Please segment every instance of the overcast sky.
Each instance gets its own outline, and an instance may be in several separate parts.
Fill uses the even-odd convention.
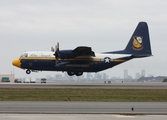
[[[148,58],[134,59],[104,71],[111,76],[119,76],[123,77],[124,68],[128,70],[130,75],[135,76],[135,73],[139,72],[143,69],[147,70],[145,75],[152,74],[156,76],[162,75],[167,76],[167,37],[166,39],[167,31],[167,0],[0,0],[0,54],[1,58],[0,67],[0,74],[9,74],[14,71],[16,77],[27,77],[25,71],[12,66],[12,61],[20,56],[23,52],[28,51],[40,50],[45,51],[50,51],[50,47],[55,45],[58,41],[60,44],[60,49],[73,49],[79,46],[90,46],[96,52],[112,51],[124,49],[128,42],[139,21],[144,21],[148,23],[150,35],[153,56]],[[53,76],[61,72],[44,72],[32,73],[31,72],[30,77],[44,77],[47,75]]]

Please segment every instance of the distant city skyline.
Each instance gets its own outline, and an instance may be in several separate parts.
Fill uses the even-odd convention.
[[[52,76],[50,75],[46,75],[46,78],[51,78],[53,77],[59,79],[70,79],[68,80],[73,79],[89,79],[87,80],[96,79],[118,79],[116,78],[121,79],[138,79],[143,76],[143,77],[147,77],[154,76],[153,74],[146,75],[146,71],[143,69],[140,71],[135,73],[135,75],[130,75],[128,71],[128,69],[124,69],[126,70],[122,71],[122,76],[112,76],[110,77],[107,73],[103,72],[93,73],[85,73],[81,76],[77,77],[79,76],[69,76],[66,72],[62,74],[63,73],[56,73],[56,74]],[[136,77],[131,77],[134,76]]]

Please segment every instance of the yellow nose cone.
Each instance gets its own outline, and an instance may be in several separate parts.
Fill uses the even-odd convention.
[[[12,63],[13,65],[20,68],[21,64],[19,59],[15,59],[17,60],[13,60]]]

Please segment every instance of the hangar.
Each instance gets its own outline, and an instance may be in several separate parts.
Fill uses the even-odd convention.
[[[1,82],[6,83],[14,83],[14,75],[12,74],[0,74],[0,83],[3,83]]]

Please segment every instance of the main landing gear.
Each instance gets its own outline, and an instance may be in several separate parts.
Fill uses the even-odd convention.
[[[84,73],[82,72],[71,72],[69,71],[66,73],[70,76],[77,75],[75,76],[80,76]]]

